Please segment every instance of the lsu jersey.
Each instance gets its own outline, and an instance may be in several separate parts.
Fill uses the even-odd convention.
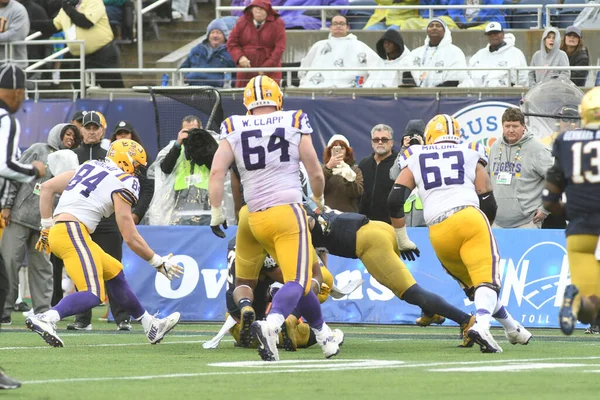
[[[312,134],[312,130],[307,115],[300,110],[294,111],[279,111],[263,115],[242,115],[228,117],[221,125],[221,138],[229,142],[234,152],[236,164],[240,174],[244,197],[250,212],[254,212],[278,205],[302,203],[302,190],[299,171],[299,145],[302,135]]]
[[[487,165],[488,160],[485,148],[482,144],[474,142],[469,144],[439,143],[421,146],[411,146],[402,153],[398,161],[400,169],[409,168],[413,174],[423,206],[425,222],[429,225],[441,214],[457,207],[464,206],[472,206],[479,207],[479,201],[474,184],[476,173],[476,166],[480,161],[483,165]]]
[[[112,198],[113,193],[117,193],[121,198],[133,206],[139,198],[139,183],[138,178],[120,169],[111,161],[107,159],[103,161],[99,160],[88,161],[78,168],[60,197],[58,204],[54,212],[54,216],[64,213],[71,214],[87,227],[90,233],[94,232],[101,219],[111,216],[114,212],[114,206]]]
[[[600,234],[600,130],[578,129],[572,131],[568,131],[557,137],[553,145],[553,155],[563,174],[565,185],[564,190],[567,200],[565,204],[566,215],[569,222],[566,229],[566,235],[577,234]]]

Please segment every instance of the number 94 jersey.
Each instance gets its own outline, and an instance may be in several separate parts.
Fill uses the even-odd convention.
[[[113,193],[117,193],[126,202],[134,206],[139,197],[139,183],[138,178],[120,169],[111,161],[107,159],[105,161],[95,160],[86,162],[79,167],[60,197],[58,204],[54,212],[54,216],[63,213],[71,214],[87,227],[90,233],[94,232],[98,224],[103,217],[108,217],[114,213],[114,206],[112,198]]]
[[[479,143],[462,144],[446,143],[420,146],[411,146],[403,152],[398,162],[400,169],[408,167],[413,174],[423,206],[424,218],[428,225],[437,218],[440,214],[460,206],[472,206],[479,207],[479,201],[474,185],[477,162],[487,165],[487,155],[484,146]]]
[[[313,133],[307,115],[300,110],[292,111],[279,111],[262,115],[231,116],[224,121],[221,126],[221,138],[229,142],[233,150],[237,167],[239,171],[245,199],[250,212],[254,212],[278,205],[302,203],[302,190],[299,171],[299,145],[302,135]]]

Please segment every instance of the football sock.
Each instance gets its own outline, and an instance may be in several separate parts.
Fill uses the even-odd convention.
[[[271,311],[267,317],[266,320],[271,326],[278,327],[278,329],[282,326],[285,321],[285,317],[281,314],[279,313],[275,313]]]
[[[59,320],[69,316],[86,312],[94,307],[98,306],[101,302],[97,296],[88,291],[79,291],[71,294],[65,297],[54,307],[52,309],[56,311],[59,315]]]
[[[105,281],[115,302],[125,308],[134,319],[138,319],[144,314],[145,310],[131,289],[125,278],[123,271],[122,271],[111,280]]]
[[[241,298],[238,303],[238,307],[240,311],[245,307],[249,306],[252,307],[252,302],[250,299],[246,298]]]
[[[492,314],[496,308],[498,300],[498,296],[496,292],[490,288],[485,286],[482,286],[477,288],[475,292],[474,299],[476,310],[476,322],[488,328],[489,328],[491,321]]]
[[[501,323],[504,328],[507,332],[514,332],[518,328],[518,324],[516,320],[507,312],[503,305],[499,301],[500,306],[498,310],[494,313],[493,316],[499,323]]]
[[[152,322],[153,318],[147,311],[144,311],[143,315],[138,318],[133,318],[137,321],[141,322],[142,325],[145,332],[149,332],[148,331]]]
[[[302,297],[298,303],[298,308],[302,315],[306,320],[310,327],[315,329],[320,330],[323,324],[323,319],[322,314],[321,305],[315,293],[311,290],[307,295]]]
[[[281,326],[286,318],[294,309],[297,305],[304,292],[304,288],[297,282],[287,282],[276,293],[272,301],[271,313],[276,314],[281,314],[284,320],[283,320],[276,326]]]
[[[44,313],[44,314],[49,321],[53,322],[57,322],[61,319],[59,314],[56,310],[52,309],[49,310]]]
[[[403,293],[402,301],[403,300],[410,304],[416,305],[427,311],[427,313],[436,314],[446,317],[460,324],[468,323],[470,319],[470,315],[453,306],[444,300],[441,296],[425,290],[417,284],[415,284]]]

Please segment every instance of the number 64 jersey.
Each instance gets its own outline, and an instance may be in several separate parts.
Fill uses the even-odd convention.
[[[302,203],[302,188],[299,176],[299,146],[302,135],[311,134],[312,130],[307,115],[300,110],[280,111],[262,115],[240,115],[232,116],[224,120],[221,126],[221,138],[229,141],[235,156],[235,161],[239,171],[245,199],[250,212],[254,212],[278,205]]]
[[[95,160],[86,162],[79,167],[62,194],[53,215],[55,216],[62,213],[67,213],[73,215],[86,226],[90,234],[94,232],[98,224],[102,218],[111,216],[114,212],[114,206],[112,196],[116,192],[124,201],[134,206],[139,197],[139,183],[138,178],[120,169],[111,161],[107,159],[103,161]]]
[[[477,162],[482,162],[485,167],[488,161],[486,151],[481,143],[457,144],[447,142],[421,146],[411,146],[403,152],[399,160],[400,169],[408,167],[413,174],[423,206],[425,222],[429,225],[440,215],[452,209],[462,206],[470,206],[479,207],[479,199],[474,186]]]

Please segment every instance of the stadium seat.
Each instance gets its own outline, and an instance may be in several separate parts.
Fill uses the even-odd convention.
[[[572,25],[577,17],[584,8],[569,8],[565,7],[565,8],[558,9],[558,14],[554,17],[553,24],[555,26],[563,29],[567,27]],[[564,0],[563,5],[571,4],[584,4],[587,2],[584,0]]]
[[[373,10],[348,10],[346,16],[350,30],[359,30],[363,29],[366,24],[375,11]],[[350,6],[363,6],[370,5],[375,6],[378,4],[373,0],[350,0]]]
[[[537,26],[537,9],[522,9],[514,9],[513,12],[510,16],[510,25],[511,29],[530,29]],[[539,5],[556,4],[558,0],[522,0],[517,4],[522,5]],[[542,11],[542,28],[545,24],[545,10]]]

